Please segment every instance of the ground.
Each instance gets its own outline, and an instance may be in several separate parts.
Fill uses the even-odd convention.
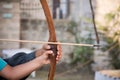
[[[78,68],[78,70],[74,71],[76,70],[70,71],[59,72],[55,73],[55,80],[94,80],[94,73],[89,70],[83,69],[79,70]],[[33,78],[31,76],[26,80],[47,80],[48,75],[48,71],[45,71],[41,70],[43,71],[40,70],[38,71],[36,71],[36,76],[37,77]]]

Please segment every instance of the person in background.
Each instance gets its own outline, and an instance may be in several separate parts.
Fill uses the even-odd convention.
[[[23,53],[22,52],[14,55],[13,57],[6,59],[4,59],[0,58],[0,80],[24,80],[27,78],[30,73],[37,69],[42,67],[42,66],[46,64],[50,64],[49,54],[50,55],[54,55],[53,51],[49,49],[51,49],[51,48],[48,44],[44,44],[42,48],[33,52],[29,54]],[[57,46],[58,51],[57,54],[58,54],[56,60],[57,62],[61,59],[62,55],[62,50],[60,45]]]

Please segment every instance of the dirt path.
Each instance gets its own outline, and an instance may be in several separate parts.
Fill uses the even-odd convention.
[[[85,73],[80,74],[82,73],[72,73],[70,74],[63,75],[57,76],[56,75],[55,80],[94,80],[94,75],[93,74]],[[47,80],[47,78],[48,72],[42,71],[37,71],[36,76],[37,77],[33,78],[31,76],[26,80]]]

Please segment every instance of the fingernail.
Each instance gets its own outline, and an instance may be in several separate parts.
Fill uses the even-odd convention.
[[[53,53],[53,51],[50,52]]]

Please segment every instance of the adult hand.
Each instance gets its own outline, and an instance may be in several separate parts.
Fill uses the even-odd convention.
[[[50,47],[50,45],[47,44],[44,44],[42,48],[36,51],[36,53],[35,53],[36,57],[42,56],[43,54],[46,53],[46,51],[52,51],[50,50],[51,47]],[[57,57],[56,57],[56,60],[58,62],[61,58],[62,57],[62,48],[61,48],[61,45],[59,44],[57,45],[57,50],[59,51],[57,52]],[[53,52],[52,53],[53,53]],[[54,55],[54,54],[53,55]]]

